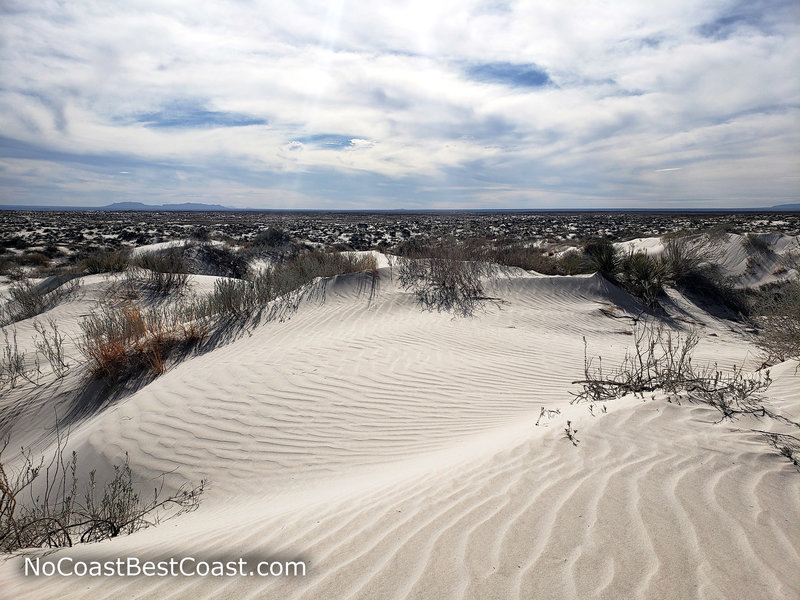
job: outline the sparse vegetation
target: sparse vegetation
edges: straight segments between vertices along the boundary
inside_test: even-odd
[[[135,268],[131,272],[133,277],[144,279],[150,291],[155,295],[164,296],[175,293],[179,293],[186,288],[188,281],[188,269],[183,254],[184,250],[180,247],[171,247],[162,252],[148,252],[137,257],[132,261]]]
[[[400,283],[404,288],[412,291],[418,303],[425,309],[441,311],[451,311],[465,316],[471,315],[484,298],[481,277],[487,275],[492,269],[490,263],[469,259],[474,257],[474,252],[455,244],[430,249],[423,258],[400,257],[398,273]]]
[[[127,456],[124,462],[114,465],[112,478],[102,484],[96,480],[96,471],[91,471],[86,486],[79,490],[78,458],[75,452],[66,455],[67,436],[58,435],[52,457],[34,459],[29,451],[21,450],[17,462],[20,466],[14,468],[7,463],[3,454],[7,451],[8,437],[0,449],[0,552],[6,553],[26,548],[71,546],[79,542],[92,542],[128,534],[155,524],[164,518],[170,518],[197,508],[206,484],[204,480],[195,488],[183,487],[165,497],[163,493],[163,484],[155,487],[151,501],[142,498],[137,491]]]
[[[162,374],[166,368],[166,360],[170,351],[180,346],[189,346],[203,339],[207,332],[207,326],[196,320],[188,321],[181,305],[154,306],[145,310],[131,298],[109,300],[104,303],[81,322],[82,338],[79,344],[79,350],[88,359],[90,372],[96,377],[115,378],[130,376],[145,370],[154,375]]]
[[[57,323],[52,319],[48,319],[46,326],[40,322],[35,322],[34,327],[38,335],[34,341],[38,353],[45,357],[49,364],[53,373],[59,378],[63,378],[69,370],[70,366],[64,354],[64,339],[63,334],[59,331]]]
[[[0,309],[0,326],[12,323],[33,317],[53,308],[62,301],[72,296],[78,289],[80,285],[79,280],[71,280],[46,293],[41,286],[26,279],[11,284],[9,288],[9,298]]]
[[[800,360],[800,281],[795,280],[766,289],[759,293],[754,301],[754,306],[752,310],[754,317],[760,328],[759,334],[755,339],[755,344],[768,355],[768,360],[781,361],[792,359]]]
[[[126,271],[129,267],[131,263],[130,248],[122,248],[117,250],[99,250],[90,254],[81,260],[79,270],[90,274],[105,273],[117,273]]]
[[[673,393],[685,392],[691,399],[705,403],[719,410],[726,419],[741,413],[762,414],[761,395],[770,385],[769,371],[746,375],[742,368],[734,366],[731,370],[725,371],[714,365],[699,367],[692,363],[692,354],[699,340],[697,333],[693,331],[683,334],[667,329],[662,324],[640,323],[634,327],[634,348],[626,353],[620,365],[611,369],[603,369],[602,358],[592,359],[585,352],[584,363],[584,378],[573,382],[582,386],[582,390],[575,397],[574,401],[602,402],[629,394],[641,395],[658,391]]]
[[[754,233],[749,233],[741,240],[744,247],[753,252],[761,254],[769,254],[771,251],[769,242],[764,236]]]
[[[576,435],[579,431],[573,427],[571,421],[567,419],[566,425],[564,430],[565,432],[565,436],[572,444],[572,445],[577,447],[580,440],[577,439]]]

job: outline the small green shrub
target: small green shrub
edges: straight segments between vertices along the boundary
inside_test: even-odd
[[[621,260],[619,279],[625,288],[631,293],[644,301],[651,309],[657,305],[658,297],[664,293],[664,286],[667,276],[667,267],[664,262],[648,255],[643,252],[632,252]]]
[[[615,281],[621,265],[620,260],[619,253],[610,241],[605,239],[587,243],[584,247],[584,253],[588,258],[593,269],[612,281]]]

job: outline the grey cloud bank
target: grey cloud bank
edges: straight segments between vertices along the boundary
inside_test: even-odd
[[[100,205],[118,201],[161,203],[203,202],[245,208],[365,208],[754,207],[796,202],[800,191],[800,80],[794,72],[800,61],[800,6],[795,2],[675,2],[654,8],[639,2],[581,3],[380,2],[368,5],[334,2],[160,2],[2,3],[0,11],[0,205]]]

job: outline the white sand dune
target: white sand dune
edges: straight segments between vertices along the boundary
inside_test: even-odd
[[[751,429],[770,426],[754,418],[719,422],[719,413],[702,405],[627,397],[607,404],[608,414],[571,402],[570,382],[582,376],[584,341],[610,364],[621,359],[631,341],[629,320],[606,315],[638,314],[636,302],[598,276],[546,277],[519,271],[489,283],[488,295],[497,298],[471,319],[421,310],[383,267],[379,294],[368,301],[356,274],[329,280],[323,299],[304,303],[289,320],[261,324],[234,342],[185,361],[146,386],[75,425],[69,438],[82,463],[103,469],[129,455],[136,477],[145,481],[167,471],[168,487],[208,479],[211,485],[197,511],[126,537],[60,550],[54,555],[94,561],[133,556],[151,560],[187,556],[208,560],[243,556],[284,557],[309,561],[307,578],[24,578],[18,556],[0,565],[0,589],[10,598],[606,598],[800,598],[800,475]],[[672,292],[680,324],[696,323],[702,336],[695,360],[753,366],[755,353],[743,334]],[[775,367],[767,401],[770,408],[797,420],[800,392],[794,364]],[[44,398],[35,410],[20,408],[18,439],[34,440],[53,423]],[[50,311],[72,331],[104,281],[87,277],[85,297]],[[567,419],[578,429],[576,448],[563,435]],[[539,420],[541,407],[561,411]],[[66,408],[70,395],[53,395]]]
[[[798,277],[797,265],[800,260],[800,237],[777,233],[753,234],[756,239],[763,242],[768,251],[764,251],[749,246],[747,235],[727,234],[723,237],[711,240],[705,235],[690,235],[683,239],[691,246],[698,248],[702,257],[718,264],[723,275],[735,278],[737,288],[756,287],[766,284]],[[665,251],[666,243],[661,237],[641,238],[614,244],[622,252],[643,252],[652,256],[659,256]]]

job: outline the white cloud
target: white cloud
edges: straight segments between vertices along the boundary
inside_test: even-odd
[[[608,3],[516,2],[493,9],[480,2],[384,2],[356,6],[343,0],[295,2],[160,2],[153,1],[5,5],[0,34],[3,39],[0,104],[2,202],[78,200],[81,184],[95,193],[119,194],[119,185],[151,202],[181,193],[169,172],[192,171],[192,180],[224,181],[237,194],[224,194],[224,186],[205,186],[222,194],[214,202],[280,207],[280,195],[258,193],[300,185],[314,202],[360,201],[371,208],[381,196],[390,207],[403,205],[403,198],[383,194],[380,182],[397,181],[404,194],[456,193],[461,204],[534,206],[559,200],[577,206],[603,201],[626,205],[661,199],[678,201],[699,198],[722,207],[732,201],[774,204],[798,197],[796,170],[800,133],[800,83],[793,72],[800,58],[797,4],[751,5],[746,19],[711,37],[701,35],[715,20],[730,13],[734,3],[680,0],[655,6],[631,0]],[[539,87],[470,79],[471,64],[528,64],[546,72],[553,84]],[[118,175],[125,159],[145,168],[125,177],[93,178],[101,170]],[[350,142],[332,146],[301,142],[318,134]],[[666,188],[662,168],[682,168]]]

